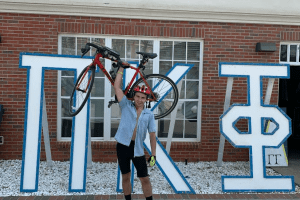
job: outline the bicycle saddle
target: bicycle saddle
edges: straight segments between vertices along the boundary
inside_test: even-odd
[[[144,58],[148,58],[153,59],[157,57],[157,54],[156,53],[152,53],[140,52],[136,52],[137,54],[141,54]]]

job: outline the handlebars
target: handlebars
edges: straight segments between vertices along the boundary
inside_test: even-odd
[[[90,47],[92,47],[96,48],[98,52],[100,52],[103,56],[103,57],[111,59],[114,56],[113,61],[116,60],[120,60],[120,54],[117,52],[107,47],[103,46],[99,46],[95,44],[91,43],[87,43],[85,47],[81,49],[82,54],[82,58],[86,53],[88,53],[90,49]]]
[[[97,52],[101,53],[101,54],[103,57],[116,62],[118,63],[116,64],[125,68],[128,66],[129,68],[129,64],[126,62],[122,62],[120,58],[120,54],[117,52],[105,46],[99,46],[95,44],[91,43],[87,43],[85,47],[81,49],[82,54],[81,58],[82,57],[87,53],[89,52],[91,46],[97,49]]]

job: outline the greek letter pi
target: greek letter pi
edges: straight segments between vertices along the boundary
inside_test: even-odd
[[[271,64],[252,64],[230,63],[219,63],[219,75],[225,77],[246,77],[248,82],[248,104],[236,104],[230,107],[220,118],[220,131],[224,136],[234,147],[241,148],[249,148],[250,172],[250,176],[222,176],[222,188],[224,192],[249,192],[257,191],[261,192],[286,191],[295,191],[294,176],[266,176],[265,157],[265,147],[279,147],[291,134],[291,120],[281,109],[276,106],[264,105],[262,99],[262,78],[289,78],[289,65]],[[245,118],[249,120],[249,133],[239,132],[235,127],[235,123],[241,118]],[[271,119],[276,122],[277,126],[276,131],[272,133],[265,133],[264,128],[264,123],[265,119]]]

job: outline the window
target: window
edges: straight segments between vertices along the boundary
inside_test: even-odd
[[[159,73],[166,74],[171,68],[175,63],[183,63],[194,64],[194,66],[188,74],[184,78],[182,82],[182,87],[180,93],[179,102],[173,135],[173,138],[197,138],[197,119],[199,96],[199,77],[200,55],[200,42],[174,41],[165,41],[160,41],[159,60]],[[169,126],[170,122],[170,115],[162,119],[158,120],[158,137],[162,138],[166,138],[168,135]]]
[[[144,72],[147,74],[155,73],[166,74],[172,67],[176,63],[182,63],[195,64],[190,71],[183,79],[175,125],[173,136],[174,141],[200,141],[200,132],[201,122],[200,118],[201,108],[202,60],[202,41],[174,40],[143,38],[135,38],[99,37],[95,37],[67,35],[61,35],[59,38],[59,53],[70,55],[81,55],[80,49],[88,42],[92,42],[100,45],[104,45],[109,47],[120,53],[122,60],[128,61],[139,62],[141,58],[140,55],[136,54],[137,51],[154,52],[158,54],[158,58],[149,61]],[[111,108],[107,108],[108,102],[114,98],[114,91],[109,82],[104,76],[102,72],[97,72],[91,96],[91,116],[90,118],[92,141],[103,140],[107,141],[113,140],[119,124],[121,113],[118,105],[114,104]],[[68,101],[73,85],[74,72],[66,71],[60,71],[58,75],[58,141],[69,141],[71,136],[72,118],[67,116]],[[157,121],[157,135],[162,140],[167,137],[170,121],[170,115]],[[111,61],[107,60],[101,60],[108,72],[111,68]],[[95,54],[91,50],[90,55]]]
[[[300,44],[294,43],[281,43],[280,48],[280,63],[288,63],[294,65],[300,65],[300,54],[299,52]]]

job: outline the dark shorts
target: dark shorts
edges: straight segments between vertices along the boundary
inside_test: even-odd
[[[140,177],[140,178],[149,176],[148,173],[146,161],[145,156],[146,155],[138,157],[134,157],[134,141],[131,141],[130,145],[129,147],[125,145],[119,143],[118,142],[116,147],[117,149],[117,153],[118,161],[120,168],[122,174],[126,174],[130,172],[131,172],[130,161],[131,159],[137,171],[137,176]]]

